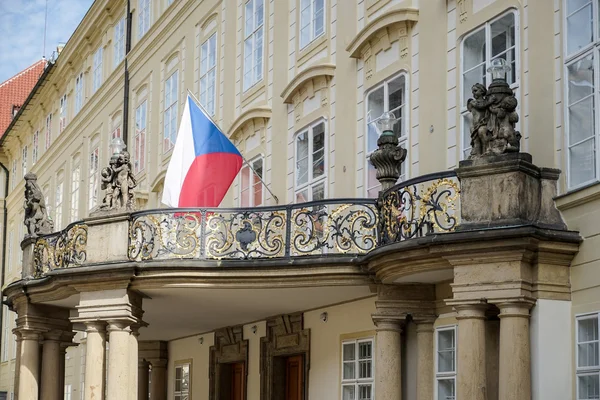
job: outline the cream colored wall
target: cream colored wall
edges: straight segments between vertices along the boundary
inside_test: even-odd
[[[209,350],[214,342],[214,333],[203,334],[169,342],[168,347],[169,361],[168,359],[167,399],[173,400],[175,368],[175,364],[182,361],[191,360],[192,367],[191,368],[191,398],[201,400],[207,400],[209,397],[209,361]],[[199,342],[202,337],[202,343]]]

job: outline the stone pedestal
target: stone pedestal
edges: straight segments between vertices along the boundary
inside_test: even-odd
[[[401,382],[402,364],[401,337],[404,321],[398,318],[394,318],[373,316],[373,320],[377,328],[375,359],[376,364],[375,369],[375,384],[378,399],[393,400],[401,400],[402,396],[402,380]]]
[[[433,352],[434,344],[434,334],[433,319],[421,321],[415,320],[417,327],[417,377],[416,400],[433,400],[434,396],[434,356]]]
[[[106,324],[103,322],[87,322],[86,327],[87,336],[86,343],[86,356],[85,377],[84,400],[90,400],[103,399],[105,387],[105,366],[106,344],[105,328]]]
[[[163,359],[151,359],[147,361],[149,361],[151,365],[152,369],[152,379],[150,391],[150,400],[166,400],[167,396],[167,360]]]
[[[460,394],[460,398],[472,400],[487,400],[486,371],[485,313],[488,306],[484,303],[467,304],[454,305],[457,312],[458,328],[457,357],[457,386],[456,391]]]
[[[499,375],[499,400],[531,400],[531,365],[529,319],[530,315],[529,311],[534,303],[529,301],[510,301],[496,304],[500,310],[500,352]]]
[[[18,395],[21,400],[38,400],[39,396],[39,382],[40,360],[39,342],[40,338],[40,333],[35,331],[21,330],[21,347],[19,375]]]
[[[43,335],[42,367],[41,388],[41,392],[44,400],[62,400],[64,395],[64,388],[61,384],[60,374],[64,376],[64,369],[61,370],[61,365],[60,358],[62,354],[60,340],[62,332],[48,332]]]
[[[131,331],[129,327],[132,323],[129,321],[109,321],[107,330],[109,335],[110,348],[108,356],[108,374],[107,399],[119,399],[130,398],[130,374],[131,370],[130,361],[130,335]]]

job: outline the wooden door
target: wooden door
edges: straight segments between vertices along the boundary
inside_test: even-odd
[[[231,365],[231,400],[244,400],[245,387],[245,367],[244,363],[236,363]]]
[[[303,372],[304,368],[303,357],[302,355],[297,355],[286,358],[286,383],[285,388],[286,396],[286,400],[303,400]]]

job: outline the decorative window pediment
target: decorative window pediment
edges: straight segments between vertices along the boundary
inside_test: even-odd
[[[265,126],[267,121],[271,118],[272,112],[272,108],[265,105],[256,106],[249,109],[242,113],[232,124],[227,133],[231,140],[235,140],[242,136],[242,133],[248,131],[253,133],[257,130]],[[264,128],[263,133],[264,135]]]
[[[352,58],[363,58],[367,49],[376,54],[380,51],[388,49],[391,44],[397,40],[405,40],[405,43],[400,46],[405,52],[408,47],[408,30],[418,19],[419,9],[409,8],[393,8],[371,21],[359,32],[346,49]]]
[[[314,91],[326,87],[329,79],[334,76],[335,68],[336,68],[334,64],[324,63],[311,66],[299,73],[291,80],[280,96],[284,99],[284,103],[295,104],[295,98],[303,92],[305,96],[312,98],[314,95]]]

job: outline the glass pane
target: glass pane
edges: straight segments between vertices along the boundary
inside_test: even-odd
[[[363,342],[358,344],[359,350],[359,359],[370,359],[372,356],[372,343],[370,342]]]
[[[438,380],[438,400],[455,400],[455,383],[454,379],[450,379],[446,380]]]
[[[578,399],[582,400],[595,399],[600,399],[600,382],[599,375],[585,375],[583,376],[578,376]]]
[[[575,11],[576,11],[586,5],[591,3],[591,0],[568,0],[566,1],[567,5],[567,15],[569,15]]]
[[[598,342],[593,342],[589,343],[577,344],[578,358],[578,367],[585,367],[598,366],[599,362],[598,355]]]
[[[352,360],[352,362],[344,362],[343,365],[343,379],[354,379],[355,377],[355,364]]]
[[[253,0],[249,0],[246,4],[245,9],[245,35],[246,37],[252,33],[254,29],[253,22],[254,22],[253,5]]]
[[[372,372],[371,374],[372,368],[372,363],[369,359],[368,361],[359,361],[359,372],[358,377],[359,379],[370,378],[372,377]]]
[[[303,184],[308,182],[308,138],[307,131],[298,135],[296,140],[297,144],[296,153],[297,153],[296,162],[296,184]]]
[[[343,344],[343,361],[354,361],[355,359],[355,344],[353,343],[345,343],[347,344]]]
[[[594,93],[594,67],[593,56],[590,55],[579,60],[568,66],[568,104],[570,105]]]
[[[256,28],[262,25],[263,23],[264,17],[263,0],[256,0],[255,11],[255,19],[256,17],[255,28]]]
[[[384,106],[384,87],[382,86],[369,94],[367,98],[367,113],[366,117],[368,123],[373,121],[379,118],[385,111]]]
[[[455,331],[453,330],[440,330],[442,331],[438,331],[438,348],[440,351],[454,349],[454,343],[455,339],[454,335]]]
[[[319,183],[321,184],[318,184],[313,187],[313,191],[312,200],[316,201],[325,199],[324,198],[324,192],[325,190],[324,183]]]
[[[319,177],[323,175],[325,171],[325,155],[324,151],[325,141],[324,124],[322,123],[313,128],[313,173],[312,177],[315,178]]]
[[[585,342],[598,340],[598,318],[582,319],[578,320],[578,342]]]
[[[448,351],[438,351],[438,372],[454,372],[454,361],[455,353],[452,349]]]
[[[469,36],[464,40],[463,49],[463,71],[467,71],[479,64],[483,63],[485,60],[485,55],[486,51],[485,44],[485,29],[481,28],[480,30],[474,33]]]
[[[591,2],[589,4],[578,11],[572,14],[567,17],[567,54],[572,54],[582,49],[592,42],[593,38],[592,19],[592,10],[593,10]]]
[[[372,387],[369,383],[365,385],[359,385],[358,388],[359,394],[358,399],[361,400],[372,400]]]
[[[515,45],[515,37],[514,14],[510,13],[491,24],[491,48],[492,52],[491,54],[492,58],[504,52]]]
[[[345,400],[356,400],[355,386],[353,384],[352,386],[344,385],[342,391],[343,389],[343,395],[342,399]]]
[[[463,115],[463,132],[462,136],[463,146],[463,159],[467,159],[471,152],[471,135],[470,131],[472,124],[472,113],[467,113]]]
[[[486,75],[485,64],[483,64],[463,74],[463,106],[466,106],[467,102],[469,98],[473,98],[472,90],[473,84],[480,83],[486,86]]]
[[[595,142],[594,138],[579,144],[569,149],[570,162],[569,165],[569,182],[571,187],[577,186],[595,179],[595,153],[594,148]]]
[[[381,189],[381,185],[379,183],[376,178],[376,169],[367,161],[368,165],[367,178],[367,198],[377,198],[378,194]]]
[[[402,106],[404,102],[405,78],[406,77],[402,76],[388,83],[388,107],[390,111],[395,110]],[[397,113],[398,112],[393,112],[398,119],[402,116]]]
[[[572,145],[594,136],[594,97],[591,96],[581,101],[572,106],[568,107],[569,123],[569,145]]]
[[[307,202],[308,200],[308,189],[306,189],[297,193],[296,194],[296,203],[300,203]]]

